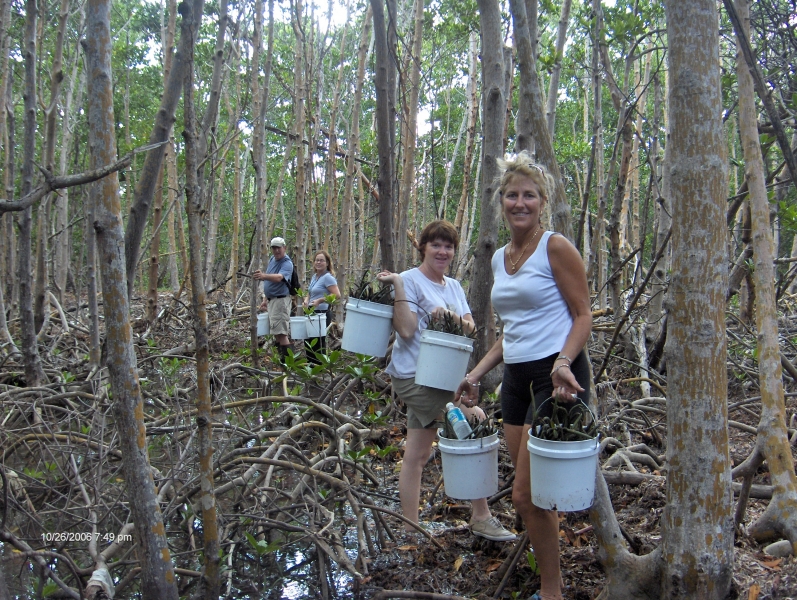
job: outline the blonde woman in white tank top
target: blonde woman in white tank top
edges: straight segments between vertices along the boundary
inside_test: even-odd
[[[591,311],[586,275],[581,257],[575,247],[563,236],[544,231],[540,218],[554,181],[543,167],[534,164],[527,153],[523,152],[511,161],[498,161],[502,172],[497,193],[511,236],[510,242],[493,256],[494,284],[492,295],[493,306],[504,324],[504,333],[461,384],[457,393],[466,395],[465,404],[475,404],[478,399],[478,381],[501,361],[505,363],[502,402],[505,437],[515,471],[512,500],[527,529],[541,574],[541,590],[532,598],[546,600],[563,599],[559,555],[557,511],[544,510],[533,505],[531,499],[529,455],[526,451],[533,401],[529,392],[529,380],[536,394],[543,393],[571,403],[577,397],[588,398],[590,372],[583,349],[591,332]]]

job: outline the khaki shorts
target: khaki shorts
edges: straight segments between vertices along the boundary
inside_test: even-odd
[[[415,383],[414,379],[400,379],[392,378],[392,386],[399,398],[403,401],[407,408],[407,429],[420,429],[441,426],[446,404],[454,401],[454,392],[419,385]]]
[[[274,298],[268,301],[268,308],[270,332],[271,335],[289,335],[290,329],[290,312],[292,303],[292,299],[289,295],[282,298]]]

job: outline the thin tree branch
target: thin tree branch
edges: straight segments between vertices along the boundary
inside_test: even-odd
[[[16,201],[0,200],[0,216],[7,212],[16,212],[24,210],[37,202],[50,192],[60,189],[68,188],[93,182],[126,168],[131,164],[134,156],[139,153],[145,152],[162,145],[167,142],[162,142],[137,148],[121,159],[109,165],[93,170],[66,176],[53,176],[45,168],[40,168],[45,180],[44,182],[22,198]]]

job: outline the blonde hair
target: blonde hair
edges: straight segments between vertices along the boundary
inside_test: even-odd
[[[511,159],[498,158],[496,161],[500,172],[497,178],[496,197],[501,199],[506,188],[515,177],[526,177],[530,179],[537,185],[540,196],[547,201],[554,188],[554,182],[553,178],[544,165],[535,163],[527,152],[524,150]]]

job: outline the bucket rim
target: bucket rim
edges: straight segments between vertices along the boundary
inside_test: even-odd
[[[491,435],[480,438],[459,440],[441,436],[442,429],[438,429],[438,447],[442,453],[455,454],[475,454],[491,452],[498,447],[500,443],[497,431]]]
[[[592,456],[597,456],[600,448],[598,436],[587,440],[567,441],[560,441],[544,440],[530,435],[527,444],[527,449],[531,455],[535,455],[548,458],[559,459],[574,459]]]
[[[595,437],[586,439],[576,440],[548,440],[532,435],[530,431],[529,438],[529,442],[533,439],[546,445],[550,444],[553,448],[558,446],[556,445],[577,444],[583,445],[587,444],[598,443],[601,435],[596,435]]]
[[[460,335],[425,329],[421,333],[420,342],[434,345],[443,346],[454,349],[461,350],[465,350],[469,352],[473,351],[474,340]]]
[[[352,310],[372,316],[390,318],[391,320],[395,308],[391,305],[388,305],[365,300],[348,298],[344,307],[346,311]]]

